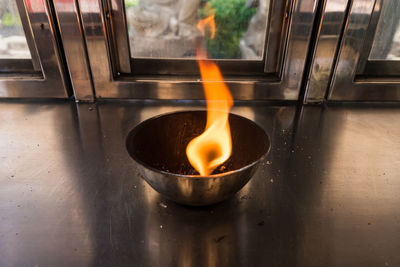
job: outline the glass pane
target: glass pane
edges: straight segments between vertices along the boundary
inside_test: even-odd
[[[195,58],[196,52],[196,47],[201,35],[196,26],[199,20],[213,13],[215,14],[216,33],[214,39],[206,39],[205,41],[211,58],[222,59],[238,59],[261,60],[263,56],[267,21],[269,6],[269,0],[125,0],[126,12],[132,57],[149,58]]]
[[[0,58],[31,58],[30,52],[27,43],[22,27],[21,22],[15,0],[0,0]]]
[[[400,60],[400,0],[386,0],[383,5],[377,28],[369,58],[369,59],[374,60]]]

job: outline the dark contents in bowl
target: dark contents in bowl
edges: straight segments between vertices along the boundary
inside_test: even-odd
[[[156,117],[143,122],[133,129],[129,135],[127,141],[127,147],[129,152],[134,159],[143,164],[162,171],[178,174],[187,175],[198,175],[197,171],[190,165],[186,155],[186,148],[188,143],[203,132],[206,124],[206,111],[185,111],[183,112],[177,112]],[[269,146],[268,139],[265,132],[257,125],[253,122],[238,115],[230,114],[229,120],[232,138],[232,153],[229,159],[215,170],[213,174],[221,173],[236,170],[246,166],[257,160],[267,152]]]

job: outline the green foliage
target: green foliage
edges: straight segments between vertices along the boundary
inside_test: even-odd
[[[128,8],[134,7],[138,5],[139,4],[139,0],[125,0],[125,7]]]
[[[12,14],[7,12],[8,13],[4,13],[2,20],[2,22],[3,26],[7,27],[9,26],[13,26],[20,25],[20,21],[18,17]]]
[[[209,0],[205,7],[200,10],[200,16],[203,17],[209,15],[210,10],[207,4],[211,5],[215,13],[216,33],[214,39],[207,39],[207,44],[208,50],[212,57],[220,59],[240,58],[240,53],[239,42],[243,34],[247,29],[249,21],[256,11],[256,8],[246,9],[246,0]]]

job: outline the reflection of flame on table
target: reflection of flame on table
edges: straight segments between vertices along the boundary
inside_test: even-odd
[[[203,133],[197,137],[191,140],[187,147],[186,151],[190,164],[203,176],[210,175],[214,169],[226,161],[230,157],[232,150],[232,145],[230,129],[228,118],[230,110],[233,104],[233,99],[224,81],[221,73],[218,67],[215,63],[207,58],[207,54],[200,45],[197,50],[197,58],[203,83],[204,90],[207,103],[207,121],[205,129]],[[210,37],[213,38],[215,34],[215,29],[214,14],[198,22],[198,28],[204,37],[207,28],[210,30]]]

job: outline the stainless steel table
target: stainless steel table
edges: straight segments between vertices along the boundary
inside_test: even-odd
[[[176,110],[203,109],[192,102],[117,102],[107,102],[94,105],[63,102],[21,102],[0,102],[0,266],[240,266],[400,266],[400,108],[359,106],[321,107],[272,106],[258,103],[237,105],[232,112],[254,120],[268,132],[272,141],[272,149],[267,159],[248,185],[232,199],[211,207],[191,208],[175,204],[161,197],[138,176],[135,163],[131,160],[125,148],[125,136],[136,124],[155,115]]]

